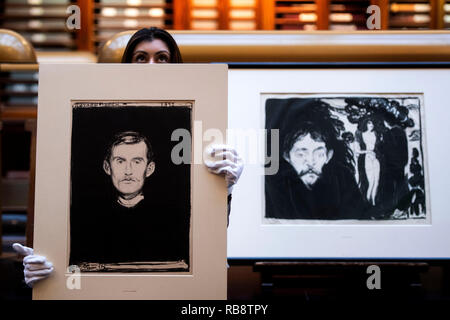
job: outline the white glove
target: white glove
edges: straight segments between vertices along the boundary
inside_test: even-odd
[[[233,186],[236,184],[243,170],[243,162],[241,158],[237,152],[234,148],[228,145],[211,145],[206,151],[208,156],[216,159],[212,160],[205,160],[204,162],[210,172],[217,174],[224,174],[227,182],[228,194],[231,194]]]
[[[33,254],[33,249],[22,245],[18,243],[14,243],[12,246],[15,251],[19,254],[25,256],[23,260],[25,282],[29,287],[33,287],[34,283],[41,280],[47,278],[51,274],[54,269],[52,263],[47,261],[46,257]]]

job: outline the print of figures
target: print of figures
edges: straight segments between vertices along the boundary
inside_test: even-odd
[[[379,131],[375,130],[374,120],[367,118],[358,123],[358,128],[355,134],[357,142],[358,166],[359,178],[360,176],[359,186],[363,195],[370,204],[375,205],[375,201],[379,185],[380,175],[380,154],[375,153],[383,139]]]
[[[351,219],[364,220],[394,220],[426,217],[425,202],[425,179],[423,171],[422,132],[420,117],[421,107],[419,97],[329,97],[307,98],[277,98],[272,96],[265,101],[266,115],[266,129],[279,129],[281,152],[279,173],[265,178],[266,209],[265,218],[286,219],[306,219],[329,220]]]
[[[408,185],[407,167],[411,145],[415,142],[408,143],[406,131],[420,126],[419,101],[409,99],[409,108],[400,104],[399,100],[383,98],[346,98],[344,103],[348,121],[358,126],[355,132],[356,143],[355,150],[357,160],[358,176],[357,181],[371,218],[376,219],[403,218],[408,214],[408,210],[411,203],[411,194]],[[420,129],[415,132],[420,136]],[[417,141],[420,148],[420,141]]]
[[[419,157],[419,152],[417,148],[414,148],[413,151],[412,158],[410,166],[410,171],[412,175],[408,182],[411,188],[411,201],[410,214],[413,215],[418,216],[423,212],[425,212],[425,194],[424,177],[421,166],[418,159]]]

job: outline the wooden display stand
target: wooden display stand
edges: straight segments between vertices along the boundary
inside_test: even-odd
[[[261,273],[261,290],[263,298],[275,299],[289,296],[302,297],[306,300],[325,299],[339,299],[349,297],[356,299],[379,297],[385,299],[389,297],[406,298],[418,298],[422,295],[420,274],[429,270],[429,264],[425,262],[401,262],[369,261],[292,261],[288,262],[274,261],[268,262],[262,261],[253,263],[253,271]],[[366,270],[372,265],[380,267],[380,278],[381,290],[367,288],[367,280],[373,273]]]

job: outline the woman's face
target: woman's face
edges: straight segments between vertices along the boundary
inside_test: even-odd
[[[367,123],[367,127],[368,131],[372,131],[374,128],[373,122],[369,120]]]
[[[133,52],[132,59],[131,63],[147,63],[151,64],[156,63],[170,63],[170,52],[165,42],[159,39],[155,39],[152,41],[143,41],[138,44],[135,48]]]

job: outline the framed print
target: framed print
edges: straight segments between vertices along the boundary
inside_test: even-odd
[[[50,278],[34,287],[33,299],[226,299],[226,188],[222,177],[210,174],[203,164],[203,150],[212,142],[218,143],[225,135],[227,116],[227,67],[223,65],[42,65],[40,69],[36,185],[35,253],[46,256],[54,265],[55,270]]]
[[[228,257],[240,259],[374,259],[410,259],[419,258],[442,259],[450,258],[450,248],[444,245],[450,220],[445,204],[447,181],[450,177],[450,171],[444,163],[449,154],[439,143],[450,138],[444,119],[450,113],[444,105],[445,91],[437,84],[450,82],[450,70],[448,66],[434,67],[388,65],[344,66],[306,65],[233,67],[229,73],[229,141],[244,158],[246,169],[233,193],[233,210],[229,227]]]
[[[172,149],[175,145],[171,140],[172,133],[180,129],[192,135],[192,117],[193,101],[135,102],[84,102],[72,102],[71,198],[70,221],[70,252],[69,265],[78,267],[81,272],[116,272],[189,271],[190,225],[191,204],[190,197],[190,164],[172,161]]]

